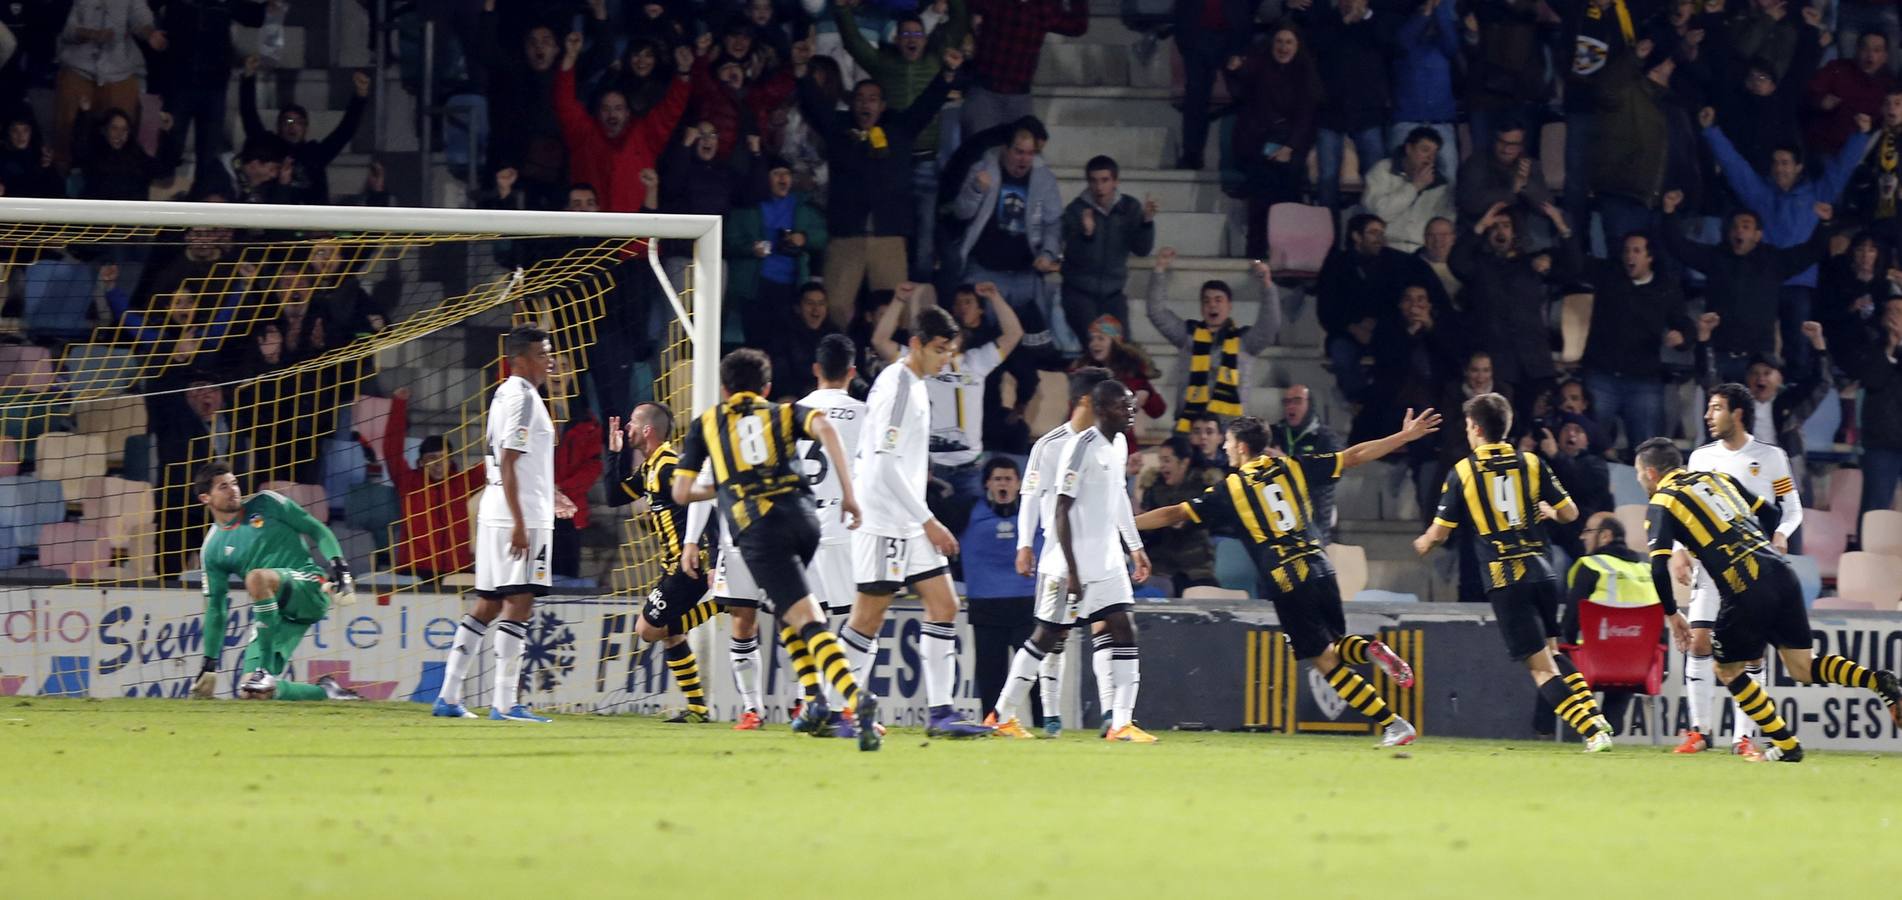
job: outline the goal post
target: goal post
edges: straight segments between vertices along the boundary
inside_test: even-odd
[[[295,676],[337,675],[376,699],[415,700],[433,696],[443,653],[473,583],[469,525],[480,492],[486,403],[504,366],[499,335],[512,324],[537,323],[551,330],[557,364],[546,391],[564,442],[557,457],[584,472],[562,490],[601,496],[600,446],[609,417],[628,415],[627,402],[651,397],[677,410],[676,432],[718,401],[722,314],[721,219],[717,216],[0,198],[0,694],[181,697],[209,641],[223,640],[221,694],[228,695],[254,613],[234,588],[231,621],[219,636],[203,622],[201,543],[209,520],[189,489],[193,472],[210,460],[232,465],[246,494],[272,488],[328,523],[360,576],[358,605],[333,609],[292,657]],[[527,699],[556,708],[616,711],[657,706],[670,685],[657,654],[641,654],[632,632],[640,601],[665,565],[658,536],[624,505],[567,534],[583,565],[539,611],[531,628]],[[472,701],[487,695],[487,659],[472,672]],[[186,416],[201,417],[202,431],[177,438]]]

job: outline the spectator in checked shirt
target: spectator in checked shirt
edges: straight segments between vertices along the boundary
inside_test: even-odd
[[[965,94],[961,117],[962,135],[972,135],[996,125],[1019,119],[1032,113],[1031,83],[1048,32],[1079,38],[1087,32],[1089,12],[1087,0],[969,0],[970,12],[982,22],[977,31],[973,67],[976,85]]]

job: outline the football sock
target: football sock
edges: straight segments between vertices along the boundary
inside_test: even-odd
[[[1738,740],[1756,736],[1756,726],[1749,718],[1740,711],[1735,711],[1733,703],[1734,718],[1733,743]],[[1757,663],[1746,664],[1744,674],[1761,688],[1765,683],[1765,674],[1763,666]]]
[[[275,686],[275,691],[273,699],[281,701],[319,701],[327,699],[327,695],[323,687],[315,684],[307,684],[283,680],[279,680]]]
[[[755,636],[748,638],[731,637],[729,651],[735,687],[742,700],[744,710],[759,712],[763,709],[760,688],[761,659],[759,638]]]
[[[863,634],[848,626],[839,631],[837,639],[849,664],[850,672],[859,685],[869,685],[872,667],[875,661],[878,642],[877,636]]]
[[[1574,692],[1562,677],[1553,677],[1538,687],[1542,699],[1554,709],[1556,715],[1577,732],[1587,738],[1593,737],[1602,730],[1594,720],[1600,715],[1595,701],[1589,693],[1581,694]]]
[[[1328,682],[1348,705],[1377,723],[1383,729],[1397,718],[1369,682],[1343,662],[1327,678]]]
[[[1051,656],[1039,650],[1027,639],[1012,656],[1007,680],[994,707],[997,719],[1000,724],[1022,716],[1023,708],[1027,701],[1032,684],[1039,681],[1041,666]]]
[[[1111,640],[1107,632],[1092,635],[1092,666],[1098,694],[1099,714],[1102,721],[1106,723],[1111,720],[1113,684],[1111,674]]]
[[[1135,644],[1112,646],[1109,651],[1113,691],[1111,711],[1112,731],[1131,725],[1140,684],[1139,650]]]
[[[819,695],[819,675],[807,645],[796,629],[789,626],[782,628],[780,635],[781,641],[786,650],[796,678],[800,685],[803,696],[809,701]]]
[[[1343,663],[1349,665],[1363,665],[1371,662],[1367,651],[1371,643],[1365,638],[1358,635],[1347,635],[1336,643],[1335,648]]]
[[[1716,703],[1716,684],[1714,659],[1709,655],[1687,654],[1684,679],[1686,700],[1692,729],[1710,737],[1714,735],[1712,709]]]
[[[1809,677],[1810,684],[1826,683],[1862,688],[1872,691],[1876,691],[1876,678],[1872,671],[1852,660],[1834,654],[1815,657],[1812,662]]]
[[[464,678],[469,664],[479,650],[487,625],[470,615],[464,615],[458,628],[444,666],[439,699],[446,703],[457,704],[461,702]]]
[[[829,709],[845,710],[844,700],[830,682],[817,677],[815,664],[815,679],[818,689],[823,696]],[[826,630],[837,638],[840,632],[844,627],[844,621],[842,617],[837,627],[826,623]],[[848,667],[850,659],[848,654]]]
[[[495,685],[492,707],[506,711],[519,704],[519,690],[528,623],[523,621],[504,620],[498,622],[494,643],[494,651],[496,659]]]
[[[687,642],[683,641],[676,645],[666,647],[664,653],[667,666],[684,695],[688,711],[703,713],[708,712],[705,688],[698,670],[697,658]]]
[[[1562,654],[1555,654],[1554,661],[1562,679],[1574,696],[1581,697],[1592,706],[1595,715],[1599,711],[1593,694],[1593,690],[1586,679],[1569,658]]]
[[[856,707],[859,699],[859,686],[838,640],[815,620],[800,627],[799,632],[810,651],[815,665],[825,680],[838,692],[844,706],[848,708]]]
[[[928,705],[934,708],[951,705],[953,698],[957,647],[955,622],[922,622],[919,641]]]
[[[669,629],[670,636],[684,635],[715,616],[720,610],[720,603],[714,599],[706,599],[696,604]]]
[[[1067,630],[1051,650],[1040,661],[1037,672],[1039,692],[1043,715],[1047,718],[1060,716],[1062,680],[1064,668],[1069,657],[1064,652],[1069,636]]]
[[[1762,687],[1745,675],[1741,675],[1726,684],[1739,709],[1751,718],[1761,730],[1762,734],[1769,739],[1780,749],[1789,750],[1798,746],[1798,741]]]

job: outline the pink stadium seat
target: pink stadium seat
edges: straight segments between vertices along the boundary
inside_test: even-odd
[[[326,494],[320,486],[284,481],[272,481],[260,486],[260,490],[274,491],[285,496],[295,502],[320,521],[327,523],[329,519],[329,506]]]
[[[1270,207],[1268,219],[1269,263],[1275,273],[1310,277],[1318,273],[1334,241],[1333,217],[1325,208],[1294,203],[1279,203]]]
[[[65,572],[72,579],[86,579],[94,577],[96,569],[104,568],[111,560],[112,549],[97,524],[62,522],[41,526],[39,540],[40,566]]]
[[[1843,524],[1844,533],[1852,538],[1856,535],[1861,502],[1862,476],[1861,470],[1838,466],[1829,477],[1826,510]]]
[[[1837,595],[1844,600],[1869,603],[1872,609],[1894,610],[1902,598],[1902,559],[1870,552],[1848,552],[1841,557],[1836,588]]]
[[[1832,596],[1819,598],[1811,608],[1815,610],[1875,610],[1875,605],[1867,600],[1855,600]]]
[[[0,389],[43,391],[50,389],[57,384],[56,370],[50,353],[46,348],[29,345],[0,345]]]
[[[1803,522],[1801,528],[1803,554],[1815,558],[1823,578],[1833,580],[1837,575],[1840,558],[1846,547],[1847,536],[1841,521],[1833,513],[1806,508],[1803,512]]]
[[[352,407],[351,428],[373,449],[379,461],[383,461],[384,439],[390,423],[389,417],[392,407],[392,401],[386,398],[369,396],[360,396]]]
[[[1860,530],[1862,550],[1881,554],[1902,559],[1902,512],[1891,509],[1872,509],[1863,515]]]
[[[0,477],[17,475],[20,469],[22,453],[22,442],[0,434]]]

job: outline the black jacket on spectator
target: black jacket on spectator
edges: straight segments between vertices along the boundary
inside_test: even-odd
[[[118,149],[111,148],[100,130],[103,120],[82,112],[75,119],[73,145],[75,166],[85,173],[81,199],[110,200],[149,200],[153,181],[170,175],[178,167],[182,152],[176,129],[159,131],[158,155],[154,156],[145,151],[135,133]]]
[[[1410,408],[1417,410],[1433,407],[1439,400],[1442,386],[1460,380],[1465,353],[1465,337],[1450,316],[1450,311],[1439,312],[1433,326],[1410,333],[1405,323],[1395,317],[1381,321],[1375,332],[1370,354],[1374,357],[1367,413],[1378,417],[1363,430],[1357,428],[1356,434],[1386,435],[1396,430],[1403,410]],[[1415,443],[1430,446],[1430,442]]]
[[[1827,342],[1842,365],[1852,367],[1859,363],[1864,350],[1881,348],[1875,344],[1883,338],[1881,316],[1884,302],[1889,298],[1892,287],[1886,276],[1894,257],[1889,249],[1878,244],[1878,255],[1870,278],[1857,277],[1853,265],[1853,251],[1829,258],[1821,265],[1818,289],[1812,307],[1812,317],[1824,327]],[[1855,307],[1860,298],[1867,298],[1870,308],[1867,313],[1858,312]]]
[[[1385,246],[1379,254],[1369,257],[1351,248],[1331,250],[1316,280],[1315,295],[1320,323],[1329,336],[1345,334],[1347,327],[1367,318],[1383,323],[1397,319],[1397,303],[1404,288],[1410,284],[1421,284],[1427,288],[1437,314],[1443,314],[1451,308],[1439,278],[1416,256]]]
[[[1878,346],[1864,356],[1858,375],[1866,391],[1862,412],[1862,442],[1867,447],[1890,450],[1902,449],[1902,363],[1889,356],[1883,347]]]
[[[320,140],[306,139],[291,148],[290,155],[296,166],[290,185],[305,204],[327,204],[331,201],[326,168],[349,144],[361,123],[367,104],[367,98],[357,96],[352,90],[343,118],[331,132]],[[257,109],[257,78],[241,78],[239,88],[241,116],[247,140],[275,133],[275,129],[267,128]],[[512,124],[502,126],[502,130],[508,130]]]
[[[1573,277],[1580,267],[1576,238],[1559,241],[1550,251],[1552,266],[1543,276],[1532,265],[1539,254],[1520,253],[1503,258],[1486,247],[1487,239],[1468,229],[1460,231],[1448,260],[1451,269],[1464,285],[1461,295],[1466,311],[1464,319],[1472,328],[1473,349],[1484,349],[1492,355],[1495,381],[1516,385],[1527,381],[1554,377],[1555,371],[1546,323],[1547,281],[1563,282]]]
[[[774,375],[774,400],[797,401],[816,388],[816,381],[812,373],[812,367],[816,360],[816,347],[821,340],[829,335],[842,332],[827,319],[816,329],[806,328],[803,322],[792,321],[775,333],[769,349]]]
[[[951,87],[940,75],[910,106],[902,110],[886,109],[875,126],[885,136],[886,146],[880,149],[858,136],[851,113],[829,109],[808,77],[800,80],[798,89],[802,112],[825,141],[832,182],[836,187],[830,194],[827,224],[831,238],[878,236],[911,236],[915,230],[915,207],[910,186],[913,144],[917,134],[929,124],[945,102]]]
[[[1465,82],[1468,108],[1494,112],[1515,110],[1544,100],[1547,86],[1544,48],[1540,39],[1539,0],[1478,0],[1469,7],[1479,27],[1479,41],[1468,65]],[[1488,148],[1473,148],[1476,154]]]
[[[1294,17],[1308,29],[1308,39],[1327,95],[1317,117],[1320,128],[1349,133],[1376,127],[1384,128],[1389,122],[1392,105],[1388,57],[1391,34],[1375,13],[1353,23],[1344,23],[1337,9],[1330,3],[1317,3],[1306,13],[1296,13]]]
[[[1685,299],[1677,279],[1655,268],[1651,280],[1642,285],[1634,283],[1617,262],[1594,261],[1587,271],[1587,278],[1596,289],[1587,341],[1581,361],[1586,369],[1600,373],[1645,378],[1661,377],[1660,351],[1665,330],[1674,328],[1690,342],[1696,338],[1685,310]]]
[[[521,51],[521,33],[510,33],[510,45],[505,49],[500,43],[498,13],[492,11],[482,13],[476,54],[488,71],[488,98],[493,117],[488,151],[491,168],[515,167],[524,181],[531,183],[531,202],[550,205],[567,187],[568,154],[550,98],[556,64],[541,73],[531,69]],[[657,73],[663,65],[671,72],[671,61],[664,57],[657,64]]]
[[[1787,248],[1775,248],[1765,239],[1749,253],[1738,257],[1726,244],[1714,245],[1690,241],[1682,236],[1682,224],[1675,214],[1667,217],[1662,232],[1665,246],[1678,261],[1706,275],[1706,311],[1719,313],[1723,320],[1711,338],[1712,350],[1721,353],[1771,353],[1775,347],[1779,287],[1787,280],[1819,262],[1827,247],[1829,229],[1818,227],[1809,243]]]
[[[0,184],[8,197],[58,198],[65,196],[65,185],[57,170],[48,165],[42,165],[42,149],[44,145],[41,135],[31,115],[14,116],[7,124],[9,130],[14,122],[23,122],[34,131],[27,147],[15,150],[10,142],[0,141]]]
[[[151,3],[159,27],[167,36],[170,45],[152,71],[154,92],[163,94],[176,89],[203,88],[221,89],[230,81],[233,50],[229,31],[234,23],[251,28],[261,27],[265,23],[267,4],[256,0],[158,0]]]

